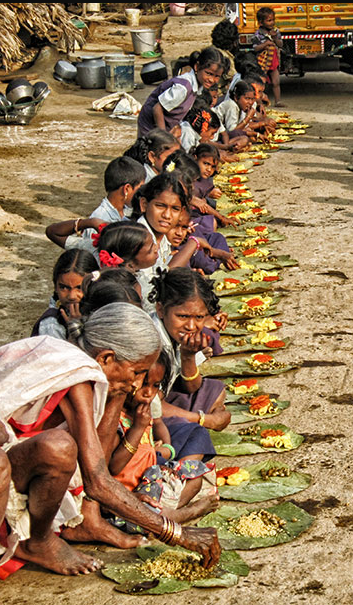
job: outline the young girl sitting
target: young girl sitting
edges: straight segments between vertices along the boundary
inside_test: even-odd
[[[171,133],[159,128],[155,128],[146,135],[138,138],[132,146],[124,152],[124,156],[132,158],[140,163],[144,166],[146,174],[145,183],[147,183],[158,174],[162,171],[163,164],[167,157],[175,151],[180,148],[180,143]]]
[[[142,290],[143,307],[147,312],[154,311],[153,306],[149,303],[147,298],[151,288],[150,281],[154,276],[158,267],[162,269],[167,268],[171,255],[170,245],[166,236],[169,230],[177,224],[182,208],[187,205],[187,195],[184,190],[183,186],[176,176],[171,172],[163,172],[139,190],[133,200],[134,218],[138,217],[138,223],[144,225],[151,234],[153,242],[157,245],[158,251],[158,257],[156,263],[148,268],[147,267],[139,271],[138,277]]]
[[[191,219],[191,212],[189,208],[183,208],[177,225],[169,231],[167,236],[169,241],[175,252],[172,260],[169,264],[170,269],[177,266],[189,266],[194,269],[200,270],[204,274],[209,275],[218,269],[222,261],[229,270],[239,268],[233,253],[229,248],[225,238],[222,234],[216,232],[212,233],[204,233],[201,226],[193,223]]]
[[[54,266],[53,273],[54,293],[49,302],[49,307],[37,321],[32,330],[31,336],[48,335],[58,338],[67,339],[68,334],[67,332],[66,319],[70,312],[70,305],[77,303],[81,300],[83,295],[81,286],[84,276],[98,269],[97,262],[91,253],[84,250],[72,249],[63,253],[59,258]]]
[[[151,414],[151,401],[155,398],[166,380],[166,367],[169,362],[168,356],[163,350],[159,358],[150,369],[141,388],[126,399],[120,418],[120,425],[116,441],[116,445],[109,464],[110,472],[127,488],[148,497],[158,505],[163,514],[176,521],[185,522],[202,515],[216,508],[218,500],[213,489],[208,498],[189,504],[190,500],[200,491],[203,475],[210,473],[213,467],[207,467],[201,460],[202,454],[191,455],[189,459],[177,462],[175,449],[170,443],[169,433],[162,420],[153,420]],[[157,465],[156,441],[162,442],[157,448],[164,456],[162,466]],[[208,444],[209,448],[213,449],[212,444]]]
[[[126,221],[118,223],[110,223],[103,228],[98,236],[94,236],[99,256],[100,263],[102,267],[109,266],[121,266],[135,273],[140,270],[152,267],[156,262],[158,258],[158,247],[149,230],[142,224],[137,223],[133,221]]]
[[[222,196],[222,191],[218,188],[214,188],[213,181],[213,176],[217,169],[220,160],[220,156],[217,148],[213,145],[205,143],[201,143],[194,151],[194,155],[200,169],[200,176],[194,184],[194,192],[197,197],[202,198],[209,198],[217,199]],[[215,208],[215,204],[211,201],[211,205]]]
[[[144,104],[140,112],[138,120],[138,136],[147,135],[155,126],[170,131],[182,121],[192,106],[201,87],[207,89],[218,82],[223,72],[223,55],[214,47],[210,46],[202,50],[195,62],[195,52],[190,62],[194,68],[189,72],[173,78],[162,83],[153,91]]]
[[[185,120],[181,122],[181,144],[187,154],[198,145],[200,141],[208,141],[212,139],[220,127],[221,123],[218,117],[205,103],[202,99],[195,101],[194,105],[185,117]]]
[[[163,416],[180,416],[191,422],[196,422],[209,428],[220,430],[229,424],[230,415],[226,410],[224,404],[225,393],[223,383],[215,379],[202,378],[198,366],[205,358],[201,351],[208,347],[208,340],[202,330],[208,317],[219,313],[218,297],[213,292],[212,285],[198,273],[186,267],[173,269],[153,280],[154,288],[150,296],[151,302],[156,302],[156,312],[152,316],[160,333],[163,345],[171,360],[172,376],[168,386],[168,394],[163,403]]]
[[[231,143],[232,138],[246,135],[246,128],[253,117],[255,113],[255,108],[252,107],[255,101],[254,90],[251,85],[243,81],[239,81],[231,92],[230,91],[229,99],[224,101],[214,108],[215,111],[224,125],[229,135]],[[248,140],[244,139],[245,145],[248,144]]]

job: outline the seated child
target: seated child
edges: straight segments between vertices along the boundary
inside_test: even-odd
[[[236,137],[242,135],[246,135],[246,129],[249,123],[255,114],[255,110],[252,106],[255,100],[254,90],[251,85],[243,81],[239,81],[234,88],[229,94],[229,99],[224,101],[214,108],[215,111],[224,125],[229,135],[231,141],[233,137]]]
[[[70,304],[79,303],[83,295],[81,286],[85,276],[98,268],[97,262],[91,253],[84,250],[72,249],[63,253],[59,258],[54,266],[53,273],[54,292],[49,303],[49,307],[36,322],[32,330],[31,336],[48,335],[66,340],[68,336],[66,322],[67,315],[70,315]]]
[[[196,101],[191,109],[185,117],[184,121],[181,122],[181,144],[186,153],[189,153],[191,149],[198,145],[200,141],[208,141],[212,139],[220,127],[221,125],[219,118],[205,103],[202,99]]]
[[[208,436],[202,431],[203,439],[189,444],[190,457],[179,458],[171,442],[169,432],[161,418],[153,419],[151,413],[151,402],[156,398],[160,399],[158,394],[168,381],[167,370],[169,363],[168,355],[163,350],[160,356],[150,369],[141,388],[127,396],[120,417],[120,425],[116,439],[116,445],[110,460],[109,468],[114,477],[129,489],[151,498],[163,513],[173,520],[183,522],[193,519],[217,507],[217,499],[214,488],[207,499],[189,505],[190,501],[200,491],[203,475],[209,474],[214,466],[207,467],[201,460],[204,455],[200,448],[209,450],[212,456],[214,450]],[[159,458],[163,466],[157,465],[157,450],[163,456]],[[188,434],[192,435],[194,431],[187,430]],[[197,452],[192,452],[196,448]]]
[[[130,148],[124,152],[124,155],[134,159],[144,166],[146,174],[145,184],[153,178],[162,171],[163,163],[171,153],[180,148],[180,144],[173,134],[159,128],[155,128],[146,135],[138,138]]]
[[[183,120],[195,101],[198,93],[202,87],[206,89],[218,82],[224,70],[224,66],[222,52],[211,46],[204,49],[199,53],[190,55],[189,62],[192,68],[189,72],[172,78],[160,84],[145,101],[138,118],[138,137],[145,135],[156,126],[169,131]]]
[[[109,163],[104,174],[104,182],[107,195],[90,216],[90,221],[80,218],[49,225],[46,230],[47,237],[56,244],[66,249],[75,248],[86,249],[93,253],[91,237],[94,232],[95,227],[101,223],[125,220],[131,215],[131,201],[134,194],[145,181],[145,171],[139,162],[131,158],[122,156]],[[78,237],[84,228],[83,237]],[[98,219],[97,223],[94,219]]]

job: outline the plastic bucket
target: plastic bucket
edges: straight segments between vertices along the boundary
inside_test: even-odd
[[[140,9],[125,9],[125,13],[127,25],[131,27],[135,27],[139,26],[140,14]]]
[[[169,4],[170,10],[170,14],[173,16],[181,16],[185,14],[185,11],[186,3],[171,3]]]
[[[133,92],[134,88],[134,63],[135,59],[134,55],[114,54],[105,55],[105,61],[106,65],[105,69],[106,81],[106,90],[109,92]]]
[[[154,51],[156,46],[156,33],[154,29],[138,29],[134,30],[130,30],[135,55],[136,54],[140,54],[144,52]]]

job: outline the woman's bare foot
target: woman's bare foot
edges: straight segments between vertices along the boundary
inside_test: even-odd
[[[72,575],[87,574],[97,571],[105,564],[100,560],[76,550],[53,533],[45,540],[38,540],[31,538],[20,543],[15,554],[22,559],[35,563],[47,569],[63,575]]]
[[[66,528],[60,533],[64,539],[76,542],[102,542],[116,547],[122,549],[134,548],[143,545],[146,540],[140,535],[130,535],[121,531],[102,518],[100,512],[98,503],[84,500],[82,511],[85,520],[79,525],[74,528]]]
[[[190,521],[199,517],[201,517],[215,510],[219,507],[219,494],[213,494],[205,498],[201,499],[184,506],[179,509],[175,509],[163,508],[162,514],[174,521],[181,523]]]

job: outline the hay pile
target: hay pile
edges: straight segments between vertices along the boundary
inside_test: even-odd
[[[75,40],[82,46],[85,39],[72,22],[70,14],[66,11],[63,4],[57,3],[0,3],[0,66],[7,71],[29,59],[27,47],[19,35],[20,29],[22,28],[40,40],[45,40],[59,49],[67,52],[74,49]]]

